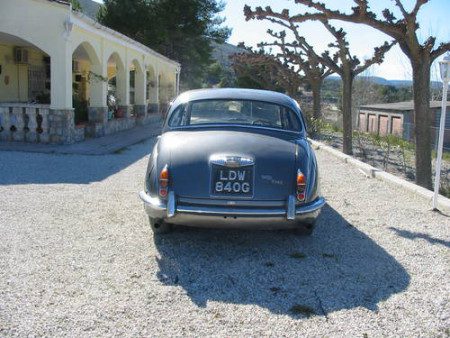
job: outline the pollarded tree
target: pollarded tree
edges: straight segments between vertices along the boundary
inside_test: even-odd
[[[441,55],[450,50],[450,42],[442,43],[436,47],[436,38],[431,36],[421,42],[418,35],[419,24],[417,19],[419,11],[423,5],[429,2],[429,0],[416,0],[412,9],[407,10],[402,0],[392,0],[400,13],[401,18],[397,18],[391,10],[387,8],[382,11],[382,18],[369,9],[369,0],[353,0],[356,5],[352,9],[352,13],[346,13],[339,10],[332,10],[324,3],[312,0],[294,0],[298,4],[302,4],[316,11],[312,13],[306,13],[290,16],[287,9],[275,14],[269,7],[264,10],[260,7],[256,9],[256,16],[266,16],[280,20],[286,20],[292,23],[297,24],[307,21],[324,20],[337,20],[370,26],[394,38],[410,61],[412,67],[413,77],[415,134],[416,154],[416,183],[430,189],[432,185],[431,178],[431,119],[429,106],[430,96],[430,69],[433,62]]]
[[[232,61],[232,66],[236,74],[237,80],[237,84],[240,86],[279,91],[283,91],[293,97],[298,96],[298,89],[302,82],[302,77],[300,74],[300,69],[296,69],[285,62],[283,62],[273,55],[265,53],[263,49],[255,52],[247,47],[247,53],[234,54],[230,57]]]
[[[381,46],[375,48],[372,58],[364,60],[363,64],[356,56],[351,55],[349,48],[349,44],[346,38],[346,34],[343,29],[337,29],[330,24],[327,19],[318,19],[335,38],[335,42],[330,44],[329,47],[338,49],[332,56],[329,50],[325,51],[319,58],[319,61],[324,64],[334,72],[340,75],[342,82],[342,103],[343,125],[343,153],[348,154],[353,154],[352,139],[353,124],[352,115],[352,100],[353,82],[356,76],[368,69],[371,65],[379,64],[383,61],[385,53],[395,44],[386,42]],[[244,11],[247,20],[253,19],[266,20],[280,25],[292,31],[295,37],[297,44],[305,44],[305,38],[301,36],[298,30],[298,26],[295,22],[292,16],[289,15],[289,11],[285,10],[280,13],[273,12],[270,7],[266,7],[264,11],[260,6],[253,11],[249,6],[245,6]]]
[[[277,39],[271,43],[260,43],[259,47],[278,47],[280,51],[276,56],[283,59],[287,63],[293,65],[294,70],[296,68],[302,71],[304,75],[304,81],[310,85],[313,96],[313,119],[319,119],[322,117],[321,108],[321,91],[324,79],[328,76],[334,73],[334,71],[322,62],[320,57],[314,50],[312,46],[308,44],[306,40],[302,37],[291,43],[286,43],[286,32],[284,31],[277,33],[271,30],[267,30],[268,34]]]

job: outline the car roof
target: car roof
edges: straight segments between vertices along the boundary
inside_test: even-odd
[[[295,111],[299,110],[298,104],[293,99],[286,95],[281,93],[271,91],[251,89],[235,88],[218,88],[216,89],[201,89],[188,91],[179,95],[174,102],[173,107],[177,107],[179,104],[191,101],[201,100],[220,99],[250,100],[268,102],[289,107]]]

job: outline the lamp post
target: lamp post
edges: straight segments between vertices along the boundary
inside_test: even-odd
[[[440,71],[441,77],[443,84],[443,89],[442,102],[440,124],[438,145],[436,163],[436,172],[434,188],[434,192],[432,204],[433,210],[437,210],[437,201],[439,192],[441,168],[443,149],[444,136],[446,120],[447,95],[448,85],[450,81],[450,55],[448,52],[443,60],[439,62],[440,66]]]

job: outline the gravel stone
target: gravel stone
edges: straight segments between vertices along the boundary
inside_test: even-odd
[[[322,192],[328,200],[312,237],[301,237],[290,231],[257,231],[178,228],[174,233],[154,238],[137,193],[142,187],[147,158],[154,140],[149,140],[116,154],[101,156],[65,155],[11,152],[0,152],[0,336],[58,336],[81,337],[126,336],[274,336],[278,337],[297,336],[373,337],[390,336],[447,336],[450,328],[449,285],[450,217],[433,212],[421,198],[380,181],[367,178],[349,164],[343,163],[324,152],[317,151],[322,183]],[[302,253],[303,259],[291,258],[296,253]]]

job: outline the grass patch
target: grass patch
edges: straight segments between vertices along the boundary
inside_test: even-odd
[[[314,309],[308,306],[304,305],[296,304],[290,308],[290,312],[296,315],[300,315],[308,317],[308,318],[312,316],[316,315],[316,313]]]
[[[450,162],[450,152],[444,150],[443,153],[442,159],[447,162]],[[436,159],[437,155],[437,152],[434,150],[432,150],[432,158],[435,159]]]
[[[290,257],[296,259],[305,259],[307,257],[304,253],[300,252],[294,252],[290,254]]]

